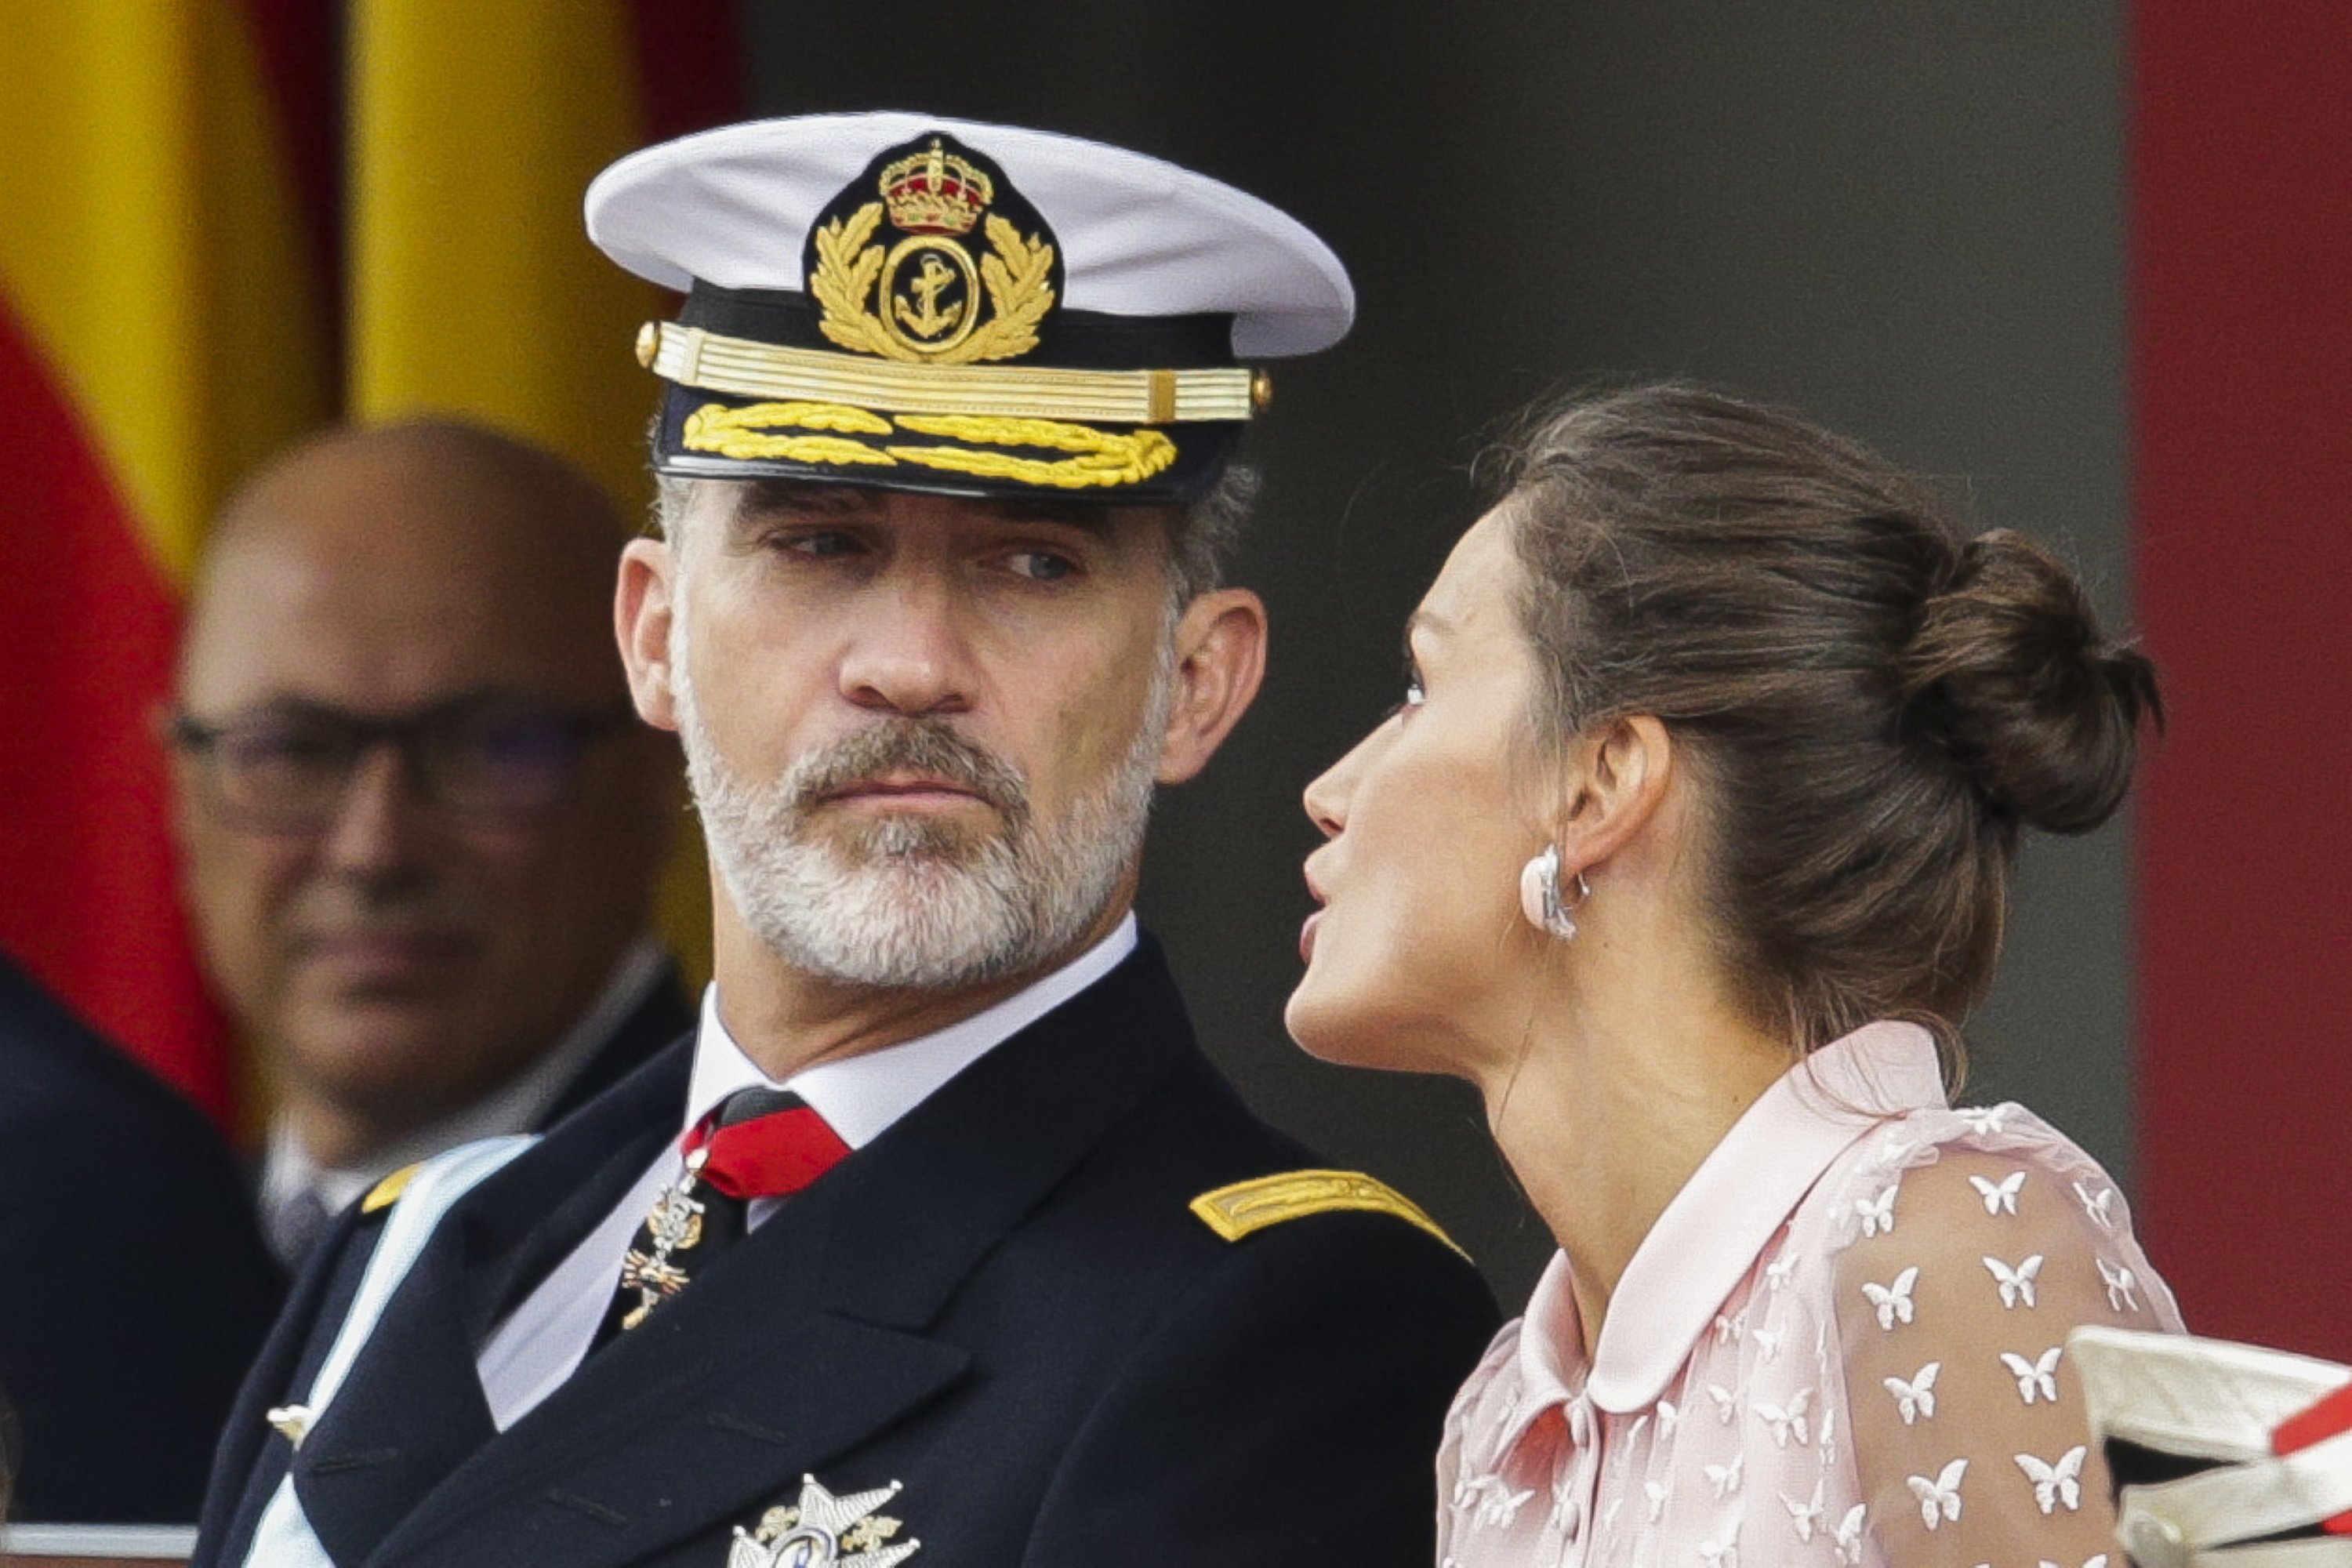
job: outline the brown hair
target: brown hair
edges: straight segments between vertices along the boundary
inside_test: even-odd
[[[2104,822],[2126,793],[2142,713],[2162,721],[2155,668],[2143,655],[2104,636],[2074,574],[2046,547],[2006,529],[1965,540],[1922,487],[1870,452],[1785,412],[1686,385],[1662,384],[1542,408],[1507,452],[1506,510],[1528,580],[1520,614],[1546,676],[1536,728],[1546,747],[1615,717],[1654,714],[1685,747],[1706,798],[1707,896],[1717,943],[1752,1015],[1809,1050],[1877,1017],[1914,1017],[1949,1029],[1986,992],[2000,942],[2020,826],[2078,834]]]

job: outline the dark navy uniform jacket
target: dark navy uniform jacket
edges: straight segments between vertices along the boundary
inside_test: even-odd
[[[205,1466],[247,1365],[262,1341],[283,1292],[282,1279],[261,1238],[235,1156],[197,1110],[114,1045],[100,1037],[11,963],[0,959],[0,1465],[17,1465],[11,1518],[50,1522],[187,1522],[204,1493]]]
[[[1257,1121],[1199,1052],[1158,947],[1148,940],[1109,975],[982,1058],[806,1190],[501,1435],[493,1431],[474,1364],[486,1335],[614,1204],[680,1128],[693,1044],[685,1040],[461,1198],[436,1231],[331,1405],[297,1450],[265,1417],[304,1394],[383,1218],[350,1215],[305,1275],[247,1387],[218,1458],[195,1568],[240,1562],[268,1497],[290,1468],[304,1512],[338,1567],[683,1564],[727,1568],[733,1531],[799,1499],[804,1474],[836,1496],[903,1483],[881,1512],[902,1523],[892,1543],[921,1542],[908,1567],[1265,1564],[1427,1565],[1433,1547],[1433,1458],[1446,1405],[1497,1324],[1492,1299],[1470,1264],[1423,1229],[1381,1212],[1315,1212],[1228,1241],[1188,1207],[1220,1186],[1315,1164],[1306,1150]]]

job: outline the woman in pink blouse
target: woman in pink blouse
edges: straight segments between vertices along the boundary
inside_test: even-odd
[[[1668,385],[1568,404],[1538,420],[1517,447],[1507,496],[1464,536],[1409,626],[1410,683],[1401,709],[1307,792],[1308,812],[1329,838],[1306,868],[1321,908],[1301,937],[1309,967],[1287,1010],[1295,1037],[1330,1060],[1465,1076],[1483,1091],[1490,1130],[1561,1247],[1520,1321],[1506,1328],[1455,1403],[1439,1460],[1441,1556],[1447,1564],[1981,1564],[2106,1568],[2113,1516],[2063,1341],[2081,1323],[2179,1329],[2173,1300],[2134,1240],[2123,1196],[2084,1152],[2023,1108],[1948,1109],[1942,1057],[1992,977],[2021,828],[2080,834],[2104,823],[2126,794],[2141,719],[2158,713],[2151,665],[2101,633],[2073,575],[2042,546],[2012,531],[1963,539],[1914,485],[1873,455],[1781,412]]]

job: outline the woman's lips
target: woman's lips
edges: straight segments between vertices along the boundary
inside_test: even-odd
[[[1307,916],[1302,926],[1299,938],[1299,951],[1302,963],[1311,963],[1317,930],[1324,916],[1325,910],[1318,910]]]

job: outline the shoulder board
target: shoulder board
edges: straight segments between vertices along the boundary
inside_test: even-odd
[[[1281,1173],[1223,1186],[1198,1196],[1189,1205],[1192,1213],[1226,1241],[1238,1242],[1255,1232],[1292,1220],[1327,1212],[1356,1211],[1385,1214],[1402,1220],[1428,1233],[1467,1260],[1468,1257],[1426,1213],[1385,1184],[1360,1173],[1329,1170],[1306,1170]]]
[[[372,1215],[392,1206],[400,1197],[423,1163],[418,1161],[385,1177],[368,1192],[361,1202],[360,1208],[362,1215]]]

